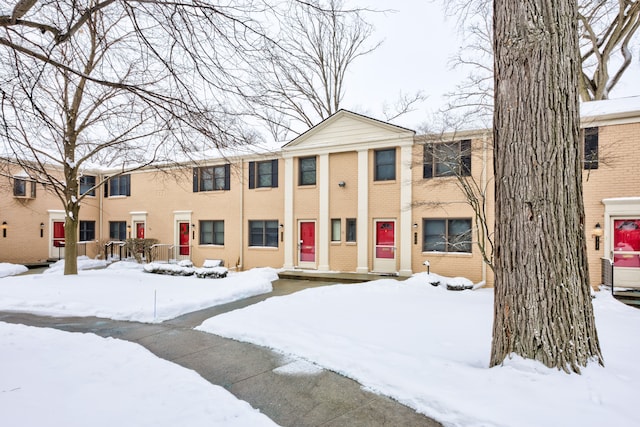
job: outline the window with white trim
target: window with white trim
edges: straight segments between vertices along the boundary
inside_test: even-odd
[[[446,252],[471,253],[472,245],[472,240],[471,219],[423,219],[423,251]]]
[[[224,245],[224,220],[201,220],[199,228],[200,230],[200,238],[199,245]]]
[[[429,143],[424,145],[423,178],[427,178],[449,176],[470,176],[471,172],[471,140],[463,140],[459,141],[440,143]]]
[[[254,247],[278,247],[278,221],[274,220],[254,220],[249,222],[249,246]]]

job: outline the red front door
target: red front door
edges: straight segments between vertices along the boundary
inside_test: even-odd
[[[53,221],[53,247],[65,247],[65,235],[64,222],[60,221]]]
[[[613,247],[614,267],[632,267],[636,268],[640,267],[640,219],[633,219],[616,219],[613,223],[614,249]]]
[[[395,258],[395,236],[394,229],[395,223],[392,221],[376,221],[376,258],[383,259],[391,259]]]
[[[315,263],[315,222],[300,222],[300,262]]]
[[[145,228],[144,223],[136,223],[136,237],[139,239],[144,239],[145,237]]]
[[[190,248],[189,241],[189,223],[185,222],[181,222],[179,225],[179,255],[189,255]]]

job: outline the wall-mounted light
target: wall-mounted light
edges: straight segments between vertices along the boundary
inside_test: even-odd
[[[40,237],[43,238],[44,231],[45,225],[42,221],[40,224]]]
[[[195,240],[195,232],[196,224],[194,223],[191,224],[192,230],[192,239]]]
[[[417,223],[414,223],[412,227],[413,227],[414,231],[413,239],[414,241],[414,245],[417,245],[418,243],[418,235],[417,231],[418,225]]]
[[[595,239],[595,249],[598,250],[600,249],[600,238],[601,238],[603,234],[603,230],[600,224],[601,223],[597,223],[592,231],[592,235]]]
[[[6,221],[3,221],[2,224],[1,229],[2,227],[3,238],[6,238],[7,234],[7,228],[8,226]]]
[[[340,181],[338,184],[338,185],[340,188],[344,188],[346,186],[346,182],[344,181]]]
[[[279,224],[280,234],[280,241],[283,242],[283,232],[284,226],[283,224]]]
[[[132,228],[130,224],[128,224],[127,227],[128,237],[131,238],[131,230]]]

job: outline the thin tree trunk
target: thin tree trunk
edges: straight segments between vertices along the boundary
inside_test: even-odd
[[[528,0],[522,1],[494,0],[495,102],[494,125],[496,200],[495,299],[491,366],[499,365],[512,353],[542,362],[547,366],[577,372],[591,359],[602,362],[591,302],[585,241],[581,151],[579,147],[578,77],[580,68],[577,34],[577,6],[575,0]]]

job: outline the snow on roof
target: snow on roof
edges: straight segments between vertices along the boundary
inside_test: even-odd
[[[640,96],[633,96],[629,97],[596,101],[582,102],[580,106],[581,119],[598,117],[603,119],[607,118],[636,116],[640,116]]]

